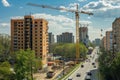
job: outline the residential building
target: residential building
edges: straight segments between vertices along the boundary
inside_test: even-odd
[[[49,34],[48,32],[48,39],[50,44],[53,44],[55,41],[54,36],[51,31]]]
[[[106,31],[106,50],[108,51],[112,50],[112,46],[113,48],[112,43],[112,31]]]
[[[101,43],[101,47],[105,49],[106,51],[106,37],[105,35],[102,39]]]
[[[25,15],[27,16],[24,16],[24,18],[11,19],[11,51],[16,51],[20,49],[26,50],[26,49],[30,48],[30,49],[35,51],[35,54],[37,58],[41,58],[42,60],[43,66],[44,68],[47,64],[47,60],[48,46],[48,23],[45,19],[39,18],[34,18],[34,16],[29,15]]]
[[[94,42],[94,43],[96,46],[100,46],[101,42],[102,41],[98,38],[96,38]]]
[[[48,33],[49,46],[49,53],[53,52],[52,51],[52,46],[54,43],[54,36],[51,31],[50,33]]]
[[[79,30],[79,36],[80,40],[79,38],[80,42],[81,42],[85,44],[87,47],[89,43],[88,28],[86,27],[80,27]]]
[[[115,49],[116,51],[120,52],[120,18],[116,18],[112,24],[112,30],[113,30],[113,46],[115,46]],[[116,45],[116,46],[115,45]]]
[[[60,34],[62,35],[57,35],[57,43],[74,43],[74,37],[72,33],[66,32],[64,33]]]

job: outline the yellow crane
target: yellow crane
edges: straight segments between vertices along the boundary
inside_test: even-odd
[[[27,5],[39,7],[52,9],[59,10],[61,10],[69,12],[74,12],[75,13],[76,21],[76,62],[77,64],[80,57],[80,53],[79,42],[79,13],[88,14],[88,15],[92,15],[94,14],[90,12],[80,11],[78,9],[78,5],[76,6],[76,10],[73,10],[64,8],[60,8],[46,5],[43,5],[31,3],[27,3]]]

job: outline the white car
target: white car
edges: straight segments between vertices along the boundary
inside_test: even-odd
[[[68,80],[73,80],[73,78],[68,78]]]
[[[90,76],[88,75],[86,75],[85,80],[91,80]]]

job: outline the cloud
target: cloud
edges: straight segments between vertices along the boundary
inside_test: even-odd
[[[0,23],[0,27],[9,27],[10,25],[10,23]]]
[[[77,0],[80,2],[84,2],[88,0],[86,0]]]
[[[0,23],[0,35],[1,33],[4,34],[10,34],[10,23]]]
[[[23,9],[23,7],[18,7],[21,9]]]
[[[102,17],[106,18],[111,17],[118,17],[120,13],[120,2],[119,4],[120,0],[100,0],[98,1],[94,1],[87,3],[89,4],[84,5],[82,9],[84,10],[93,12],[95,17]]]
[[[24,17],[22,16],[15,16],[11,17],[11,19],[24,19]]]
[[[61,32],[66,32],[67,30],[68,29],[73,32],[75,32],[72,30],[75,30],[75,22],[71,19],[62,15],[52,16],[54,15],[48,14],[42,13],[44,14],[34,14],[32,15],[36,18],[43,18],[47,20],[48,20],[49,25],[48,23],[49,28],[49,32],[52,32],[56,35],[63,33]]]
[[[67,7],[65,6],[60,6],[59,8],[67,9],[70,10],[74,10],[72,11],[76,10],[76,6],[80,4],[78,3],[70,3]],[[67,12],[63,10],[62,10],[59,12]]]
[[[6,7],[10,7],[10,5],[7,0],[2,0],[3,5]]]
[[[99,38],[100,38],[100,29],[92,27],[93,26],[89,26],[88,29],[89,39],[91,40],[95,40],[96,36]]]
[[[79,22],[81,23],[79,24],[91,24],[93,22],[89,21],[85,21],[83,20]]]

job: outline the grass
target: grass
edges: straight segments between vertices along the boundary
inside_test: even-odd
[[[74,72],[77,70],[75,69],[78,69],[80,64],[77,64],[71,68],[70,69],[67,74],[66,74],[61,78],[58,80],[62,80],[63,78],[66,79]]]

